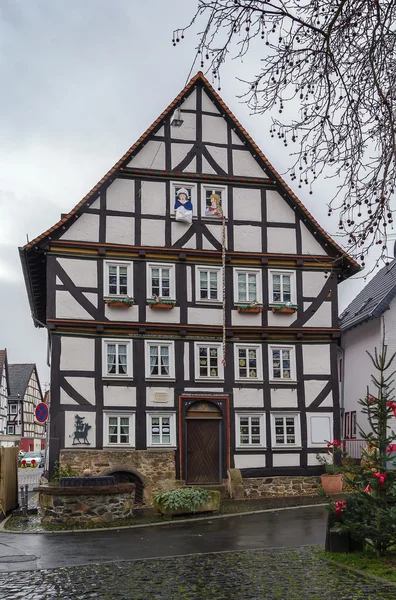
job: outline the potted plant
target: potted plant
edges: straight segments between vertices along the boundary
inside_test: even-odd
[[[340,447],[340,443],[337,439],[327,443],[328,451],[331,460],[329,461],[321,455],[317,454],[317,461],[324,466],[325,473],[321,475],[321,485],[327,494],[336,494],[341,492],[343,488],[343,474],[340,466],[339,466],[334,462],[334,458],[337,453],[342,453]]]
[[[173,515],[186,514],[200,512],[211,512],[219,510],[220,504],[220,492],[215,490],[205,490],[200,488],[188,487],[183,487],[169,491],[155,494],[153,497],[154,506],[162,515]]]
[[[290,314],[291,314],[295,313],[299,306],[295,305],[294,306],[291,302],[287,302],[285,303],[273,305],[270,305],[273,313]]]
[[[257,302],[259,301],[254,301],[250,303],[245,305],[241,304],[237,305],[237,311],[243,313],[261,313],[262,311],[262,305]]]
[[[177,301],[166,298],[162,298],[158,296],[154,296],[152,299],[148,299],[147,302],[151,309],[166,309],[171,310],[175,306],[176,302]]]
[[[123,298],[111,297],[105,299],[105,304],[110,307],[119,307],[128,308],[134,305],[134,299],[128,296],[128,297]]]

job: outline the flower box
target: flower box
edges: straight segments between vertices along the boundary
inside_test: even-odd
[[[263,312],[262,311],[262,306],[237,306],[237,311],[241,313],[251,313],[255,314]]]
[[[296,312],[296,307],[290,307],[282,306],[276,307],[278,306],[272,306],[271,309],[273,313],[292,314]]]
[[[150,302],[148,303],[151,309],[161,309],[170,310],[174,308],[175,304],[176,303],[166,302],[156,302],[152,303]]]
[[[177,515],[190,514],[210,512],[215,512],[219,510],[220,506],[221,499],[221,495],[219,491],[215,490],[210,490],[208,494],[208,500],[203,504],[192,510],[188,508],[181,508],[177,509],[165,508],[163,502],[154,501],[154,506],[159,513],[163,515],[167,515],[172,516]]]
[[[128,308],[134,305],[134,300],[131,298],[106,298],[105,300],[105,304],[110,307],[117,307]]]

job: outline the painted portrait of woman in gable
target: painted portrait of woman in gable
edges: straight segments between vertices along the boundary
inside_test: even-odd
[[[176,221],[178,221],[190,224],[192,223],[193,208],[191,200],[191,189],[187,189],[183,187],[181,188],[176,188],[175,193],[175,205],[174,205]]]

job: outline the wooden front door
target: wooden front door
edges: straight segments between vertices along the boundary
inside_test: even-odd
[[[220,483],[220,442],[219,433],[221,421],[217,420],[203,419],[189,419],[187,422],[187,483]]]

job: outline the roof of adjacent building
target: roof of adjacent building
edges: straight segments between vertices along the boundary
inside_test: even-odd
[[[10,393],[9,374],[9,369],[7,361],[7,351],[6,349],[2,350],[1,348],[0,353],[0,382],[1,380],[3,375],[4,369],[6,373],[6,380],[8,388],[8,394]]]
[[[340,316],[340,326],[343,331],[347,330],[368,320],[376,318],[380,316],[389,308],[389,304],[396,295],[396,258],[389,265],[385,265],[367,284],[342,313]]]
[[[34,363],[28,364],[13,364],[9,365],[10,387],[10,399],[23,399],[31,376],[34,369],[36,369],[36,365]]]

